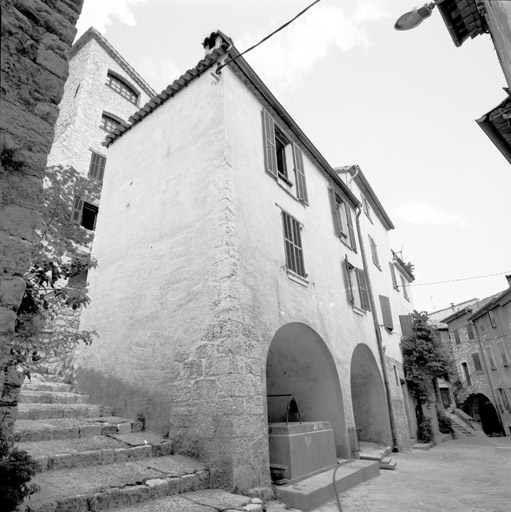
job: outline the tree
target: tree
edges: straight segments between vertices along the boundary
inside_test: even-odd
[[[9,358],[5,367],[0,369],[4,376],[4,383],[0,404],[0,474],[15,470],[21,464],[32,469],[26,472],[28,480],[35,469],[28,458],[13,449],[13,431],[19,395],[25,378],[35,366],[40,366],[52,355],[61,355],[71,350],[80,342],[91,344],[94,333],[63,326],[48,340],[42,336],[43,327],[52,325],[56,318],[64,312],[77,312],[89,302],[85,280],[78,278],[95,266],[89,250],[93,234],[71,220],[75,197],[85,197],[93,201],[99,199],[100,184],[84,177],[71,167],[54,166],[46,169],[44,180],[44,191],[39,214],[40,220],[33,249],[30,268],[23,277],[26,286],[22,301],[17,311],[15,330],[11,337]],[[21,481],[21,492],[14,490],[11,494],[20,497],[34,490]]]
[[[445,377],[449,380],[449,375],[452,371],[452,362],[447,350],[442,344],[429,323],[427,313],[414,311],[412,315],[412,336],[401,341],[401,348],[403,356],[403,367],[408,388],[411,395],[416,400],[416,413],[420,440],[427,441],[432,439],[433,433],[431,425],[431,420],[424,415],[423,406],[429,406],[431,402],[429,387],[435,382],[437,377]]]

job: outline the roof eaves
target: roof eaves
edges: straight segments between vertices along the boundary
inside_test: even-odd
[[[339,176],[294,120],[243,57],[239,57],[240,53],[232,44],[227,51],[231,58],[237,60],[226,63],[231,64],[230,68],[234,73],[239,72],[251,83],[254,92],[264,100],[286,124],[303,146],[317,162],[319,166],[330,180],[340,189],[351,203],[353,207],[357,207],[361,204],[358,199]]]
[[[506,159],[511,163],[511,128],[509,124],[511,117],[511,97],[508,97],[496,107],[480,118],[476,120],[477,123]]]
[[[497,307],[502,306],[506,304],[511,301],[511,287],[501,292],[482,301],[489,300],[484,305],[472,314],[469,318],[470,322],[482,316],[489,311]]]
[[[477,0],[444,0],[437,4],[439,10],[449,33],[455,46],[459,47],[470,37],[472,39],[478,35],[488,32],[488,25],[484,16],[479,10]]]
[[[349,173],[360,188],[365,197],[366,197],[377,216],[387,230],[391,230],[395,228],[393,223],[377,196],[366,177],[359,166],[356,163],[355,165],[339,167],[334,169],[338,173]]]
[[[188,70],[159,94],[154,97],[130,117],[128,125],[118,127],[116,130],[107,136],[103,144],[108,147],[111,144],[124,133],[130,129],[158,107],[174,96],[185,87],[193,80],[201,75],[215,63],[218,57],[225,52],[219,49],[215,49],[203,59],[193,68]]]
[[[439,321],[442,323],[447,324],[467,314],[472,312],[472,308],[467,307],[459,310],[455,312],[449,316]]]
[[[108,41],[100,32],[93,27],[90,27],[74,44],[71,48],[69,58],[71,59],[86,43],[92,39],[95,39],[116,62],[127,72],[130,77],[137,85],[141,87],[148,96],[152,97],[156,95],[156,91],[150,87],[147,83],[137,72]]]

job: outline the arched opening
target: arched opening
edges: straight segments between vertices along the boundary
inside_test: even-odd
[[[503,433],[503,429],[497,412],[494,406],[488,397],[482,393],[478,393],[469,396],[463,405],[462,410],[481,424],[483,430],[486,435],[499,434]]]
[[[313,329],[302,323],[290,323],[280,328],[276,333],[271,343],[267,358],[266,374],[267,382],[267,395],[275,395],[292,394],[298,405],[302,421],[306,422],[321,421],[330,421],[334,434],[336,457],[349,458],[349,450],[347,445],[342,393],[336,366],[334,359],[324,341]]]
[[[364,344],[358,344],[354,350],[351,363],[351,387],[352,403],[358,440],[362,442],[372,442],[380,444],[391,445],[392,439],[389,415],[383,382],[374,356],[368,346]]]

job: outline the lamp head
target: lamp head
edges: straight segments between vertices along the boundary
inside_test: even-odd
[[[435,6],[437,2],[433,2],[423,6],[419,8],[415,8],[411,11],[406,13],[399,17],[394,26],[396,30],[400,31],[413,29],[422,23],[426,18],[430,17]]]

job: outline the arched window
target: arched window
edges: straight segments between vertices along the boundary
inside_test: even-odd
[[[107,75],[107,80],[106,84],[113,89],[122,96],[133,104],[137,105],[138,101],[139,93],[132,87],[121,77],[115,73],[110,70]]]
[[[107,112],[103,112],[100,125],[100,128],[110,133],[111,133],[122,124],[122,120],[116,116]]]

